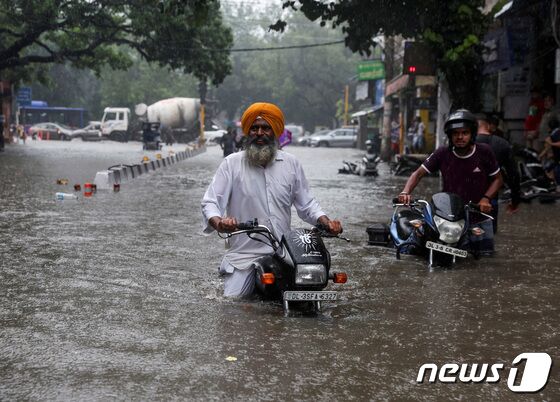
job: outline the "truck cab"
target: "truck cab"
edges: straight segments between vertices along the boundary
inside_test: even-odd
[[[130,117],[130,108],[106,107],[103,116],[101,123],[102,136],[111,140],[123,142],[127,142],[129,137]]]

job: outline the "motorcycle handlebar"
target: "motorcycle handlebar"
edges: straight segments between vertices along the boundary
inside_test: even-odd
[[[411,199],[410,204],[408,204],[400,203],[398,197],[392,199],[393,206],[402,206],[406,205],[411,206],[419,206],[420,204],[420,199]]]
[[[243,222],[237,224],[237,230],[248,230],[256,228],[258,225],[258,221],[255,217],[255,219],[251,221]]]

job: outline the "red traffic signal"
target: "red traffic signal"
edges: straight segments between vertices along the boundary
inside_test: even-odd
[[[404,46],[403,71],[405,74],[418,75],[436,75],[436,60],[429,46],[424,43],[407,41]]]

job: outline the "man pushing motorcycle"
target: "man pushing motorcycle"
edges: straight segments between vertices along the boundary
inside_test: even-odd
[[[488,145],[476,143],[476,139],[478,123],[476,117],[469,111],[465,109],[459,109],[449,116],[444,125],[444,130],[449,140],[449,145],[440,147],[429,156],[426,160],[408,179],[403,190],[398,197],[400,203],[409,204],[412,199],[412,192],[424,176],[439,170],[443,180],[443,191],[458,194],[465,203],[472,202],[478,204],[481,212],[489,214],[492,210],[491,200],[495,197],[502,185],[503,181],[500,169],[492,150]],[[491,220],[481,217],[473,216],[470,226],[476,226],[482,229],[484,233],[480,236],[471,237],[471,246],[476,247],[482,255],[492,255],[494,250],[494,234]]]
[[[310,192],[302,166],[294,156],[278,149],[278,139],[284,130],[284,117],[282,112],[274,103],[253,103],[244,113],[241,119],[241,125],[246,142],[244,151],[229,155],[223,160],[202,199],[203,232],[208,234],[215,230],[219,232],[230,233],[236,230],[239,222],[246,222],[255,218],[262,224],[270,228],[278,238],[290,230],[291,216],[291,206],[294,206],[300,218],[311,225],[321,224],[332,234],[342,233],[341,223],[337,220],[330,220]],[[224,278],[224,296],[235,297],[243,297],[252,295],[255,288],[255,273],[251,266],[252,261],[258,257],[273,252],[272,248],[267,244],[253,240],[246,236],[238,236],[228,239],[229,243],[219,269]]]

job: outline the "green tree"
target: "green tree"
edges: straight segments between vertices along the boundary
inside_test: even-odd
[[[227,112],[228,120],[238,116],[250,103],[257,101],[270,101],[278,104],[283,110],[288,122],[302,124],[309,130],[313,130],[316,125],[331,126],[336,125],[336,102],[344,98],[344,88],[350,78],[355,74],[357,61],[361,58],[339,44],[316,47],[306,47],[311,44],[342,42],[342,35],[338,30],[326,31],[316,23],[311,22],[301,15],[292,13],[286,17],[290,22],[289,28],[282,34],[267,31],[268,27],[280,10],[270,7],[265,8],[260,12],[242,7],[232,9],[226,9],[225,22],[232,25],[235,39],[235,48],[266,48],[272,50],[232,53],[233,72],[216,91],[216,97]],[[276,49],[289,46],[294,48],[288,49]]]
[[[443,2],[434,0],[408,0],[396,1],[374,0],[361,0],[333,2],[325,2],[313,0],[284,1],[284,7],[299,11],[312,21],[319,21],[322,26],[329,25],[334,28],[340,27],[344,33],[346,46],[354,52],[369,54],[376,45],[375,37],[382,34],[389,36],[395,35],[422,40],[429,44],[439,62],[438,67],[449,83],[451,92],[456,104],[474,108],[478,107],[479,86],[481,82],[482,52],[481,40],[488,27],[490,17],[481,13],[484,0],[451,0]],[[287,29],[286,21],[279,20],[272,28],[280,30]]]
[[[227,52],[213,52],[208,49],[229,49],[232,44],[231,31],[223,25],[218,0],[198,1],[160,0],[4,0],[0,0],[0,75],[27,79],[33,75],[44,78],[44,74],[37,74],[36,66],[54,63],[68,63],[73,67],[90,69],[99,74],[106,65],[114,69],[126,69],[134,62],[126,48],[134,49],[147,61],[192,74],[202,80],[209,80],[215,84],[221,83],[231,68]]]

